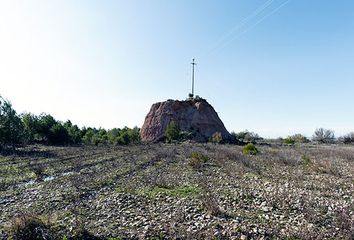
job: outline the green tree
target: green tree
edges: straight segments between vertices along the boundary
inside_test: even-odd
[[[25,138],[27,143],[31,143],[37,139],[38,141],[39,122],[39,120],[37,116],[33,114],[29,113],[24,113],[21,118],[23,123],[24,127]]]
[[[97,130],[92,128],[87,128],[86,131],[85,135],[82,138],[83,142],[87,144],[93,143],[94,137]]]
[[[63,124],[63,125],[67,131],[69,136],[69,143],[73,144],[77,144],[81,143],[81,132],[80,128],[76,125],[72,125],[71,121],[69,120]]]
[[[39,140],[41,141],[50,143],[51,140],[53,140],[53,139],[49,140],[49,138],[53,137],[53,133],[51,133],[51,129],[57,122],[51,115],[47,114],[41,114],[38,118],[38,132]],[[56,128],[58,128],[57,126]],[[55,129],[54,131],[56,131]]]
[[[51,127],[47,136],[49,145],[50,144],[57,145],[68,144],[70,141],[69,135],[67,129],[59,122],[58,122]]]
[[[168,142],[170,142],[174,140],[178,140],[180,135],[180,130],[176,123],[173,121],[171,121],[167,126],[167,127],[165,131],[165,136]]]
[[[11,103],[0,96],[0,144],[9,145],[7,144],[12,145],[13,149],[14,148],[16,144],[21,142],[23,136],[24,130],[22,122],[20,118],[12,107]]]
[[[140,129],[137,127],[132,128],[134,129],[128,129],[128,131],[130,142],[131,142],[135,143],[140,141]]]

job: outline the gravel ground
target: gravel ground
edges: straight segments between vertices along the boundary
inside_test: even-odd
[[[106,239],[354,239],[354,146],[336,145],[257,146],[261,153],[254,156],[242,154],[242,146],[186,143],[121,146],[91,146],[67,147],[29,146],[21,149],[14,155],[0,156],[0,238],[6,239],[14,217],[23,214],[34,214],[46,219],[57,239],[63,239],[79,229],[85,229],[94,235]]]

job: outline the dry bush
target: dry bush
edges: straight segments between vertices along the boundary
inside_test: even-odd
[[[13,219],[11,223],[9,231],[10,235],[10,239],[17,240],[49,240],[54,239],[51,231],[49,225],[44,222],[41,217],[37,216],[33,214],[20,214]]]
[[[312,140],[321,143],[334,143],[335,139],[334,131],[329,129],[319,128],[317,129],[316,129],[313,135]]]
[[[342,208],[342,209],[335,211],[335,225],[343,231],[345,235],[344,238],[345,239],[354,239],[354,218],[353,211],[354,209],[350,210],[349,208]],[[352,212],[352,215],[349,213]]]
[[[350,132],[352,133],[349,133],[339,138],[338,140],[340,143],[349,144],[354,143],[354,132]]]
[[[276,163],[280,163],[279,162],[287,166],[294,166],[292,167],[298,166],[300,165],[302,161],[301,157],[298,153],[291,149],[280,149],[280,150],[276,152],[273,156],[273,159],[276,160]]]
[[[37,164],[35,165],[30,165],[30,167],[31,171],[35,174],[37,182],[38,181],[42,181],[45,176],[45,167],[41,164]]]
[[[202,154],[198,152],[192,152],[191,156],[190,157],[190,161],[189,163],[192,168],[196,170],[200,170],[204,164],[205,163],[208,161],[208,157],[207,156]]]
[[[215,195],[209,192],[203,195],[202,200],[203,207],[209,215],[216,216],[224,216],[225,214],[225,213],[220,207]]]

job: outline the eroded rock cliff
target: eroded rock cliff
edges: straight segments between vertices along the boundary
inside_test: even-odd
[[[177,125],[181,131],[186,132],[191,134],[193,140],[199,142],[206,142],[215,132],[220,132],[224,140],[228,140],[231,139],[231,135],[227,130],[214,109],[207,101],[202,99],[200,100],[191,99],[186,101],[170,100],[153,104],[149,112],[146,117],[140,132],[142,142],[155,142],[163,140],[165,137],[165,131],[169,123],[173,120]]]

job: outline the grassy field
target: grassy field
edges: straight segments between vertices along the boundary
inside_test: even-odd
[[[30,146],[19,149],[19,153],[0,156],[0,238],[6,239],[12,227],[14,216],[34,215],[46,222],[56,239],[67,239],[84,229],[93,235],[105,239],[354,239],[354,146],[342,145],[257,146],[260,152],[254,156],[242,154],[242,146],[186,143],[179,144],[163,144],[120,146],[96,146],[64,147]]]

